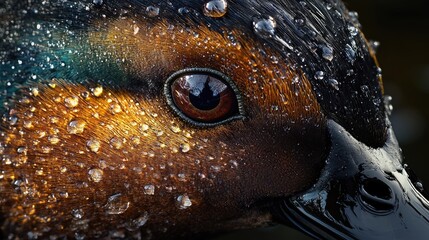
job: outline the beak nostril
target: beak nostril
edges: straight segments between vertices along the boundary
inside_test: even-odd
[[[395,199],[392,191],[390,187],[385,183],[378,179],[373,178],[371,179],[365,179],[361,184],[360,189],[359,187],[360,195],[361,199],[363,203],[369,210],[374,211],[378,213],[385,213],[389,212],[393,210],[395,206]]]
[[[372,196],[382,199],[388,200],[392,198],[392,191],[389,186],[380,180],[376,179],[367,179],[362,183],[362,187],[364,191]]]

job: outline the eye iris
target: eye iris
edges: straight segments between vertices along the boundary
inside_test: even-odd
[[[189,94],[189,98],[192,105],[198,109],[203,110],[211,110],[215,108],[219,105],[220,101],[220,94],[216,88],[217,82],[219,82],[226,87],[223,83],[218,80],[214,78],[208,77],[210,76],[198,75],[203,77],[197,79],[198,83],[197,86],[203,86],[198,88],[190,89]]]
[[[221,73],[218,77],[216,73],[210,73],[186,72],[181,74],[172,75],[168,81],[170,90],[165,93],[169,96],[174,110],[182,117],[192,123],[197,124],[212,124],[216,125],[228,120],[239,118],[239,112],[237,96],[235,92],[228,81],[225,81]]]

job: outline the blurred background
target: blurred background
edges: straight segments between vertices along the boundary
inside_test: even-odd
[[[429,149],[429,13],[429,0],[344,0],[349,10],[358,12],[360,22],[367,39],[379,41],[381,44],[377,52],[377,56],[383,72],[383,78],[386,94],[392,96],[394,109],[391,119],[396,134],[405,156],[405,160],[418,175],[429,191],[429,161],[425,151]],[[260,239],[269,240],[284,240],[288,239],[299,240],[307,240],[311,239],[294,230],[284,227],[275,227],[273,228],[236,232],[216,239],[221,240],[245,239],[252,240]]]

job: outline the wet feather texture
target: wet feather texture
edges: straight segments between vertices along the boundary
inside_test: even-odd
[[[273,224],[272,200],[289,197],[314,185],[320,176],[331,146],[327,124],[330,119],[337,122],[356,139],[373,148],[382,147],[386,141],[388,124],[385,120],[381,74],[373,51],[361,32],[359,23],[340,1],[225,1],[221,0],[201,1],[45,1],[38,3],[7,0],[1,8],[5,14],[0,17],[0,61],[2,113],[0,143],[0,196],[1,231],[6,238],[53,239],[73,238],[78,239],[161,239],[201,237],[213,233]],[[201,75],[220,78],[204,85],[215,98],[214,84],[223,84],[232,89],[228,94],[233,95],[237,106],[236,117],[214,124],[194,124],[199,118],[186,118],[180,107],[169,94],[183,94],[179,88],[170,88],[170,79],[189,68]],[[164,89],[179,91],[172,93]]]

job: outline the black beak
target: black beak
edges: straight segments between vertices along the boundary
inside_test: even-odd
[[[401,151],[392,130],[390,128],[388,139],[384,147],[376,149],[371,148],[353,138],[347,131],[331,119],[328,124],[332,145],[325,167],[319,180],[311,189],[307,191],[280,202],[276,212],[282,222],[290,224],[316,239],[414,239],[429,239],[429,203],[423,190],[423,186],[416,180],[408,167],[402,164]]]

